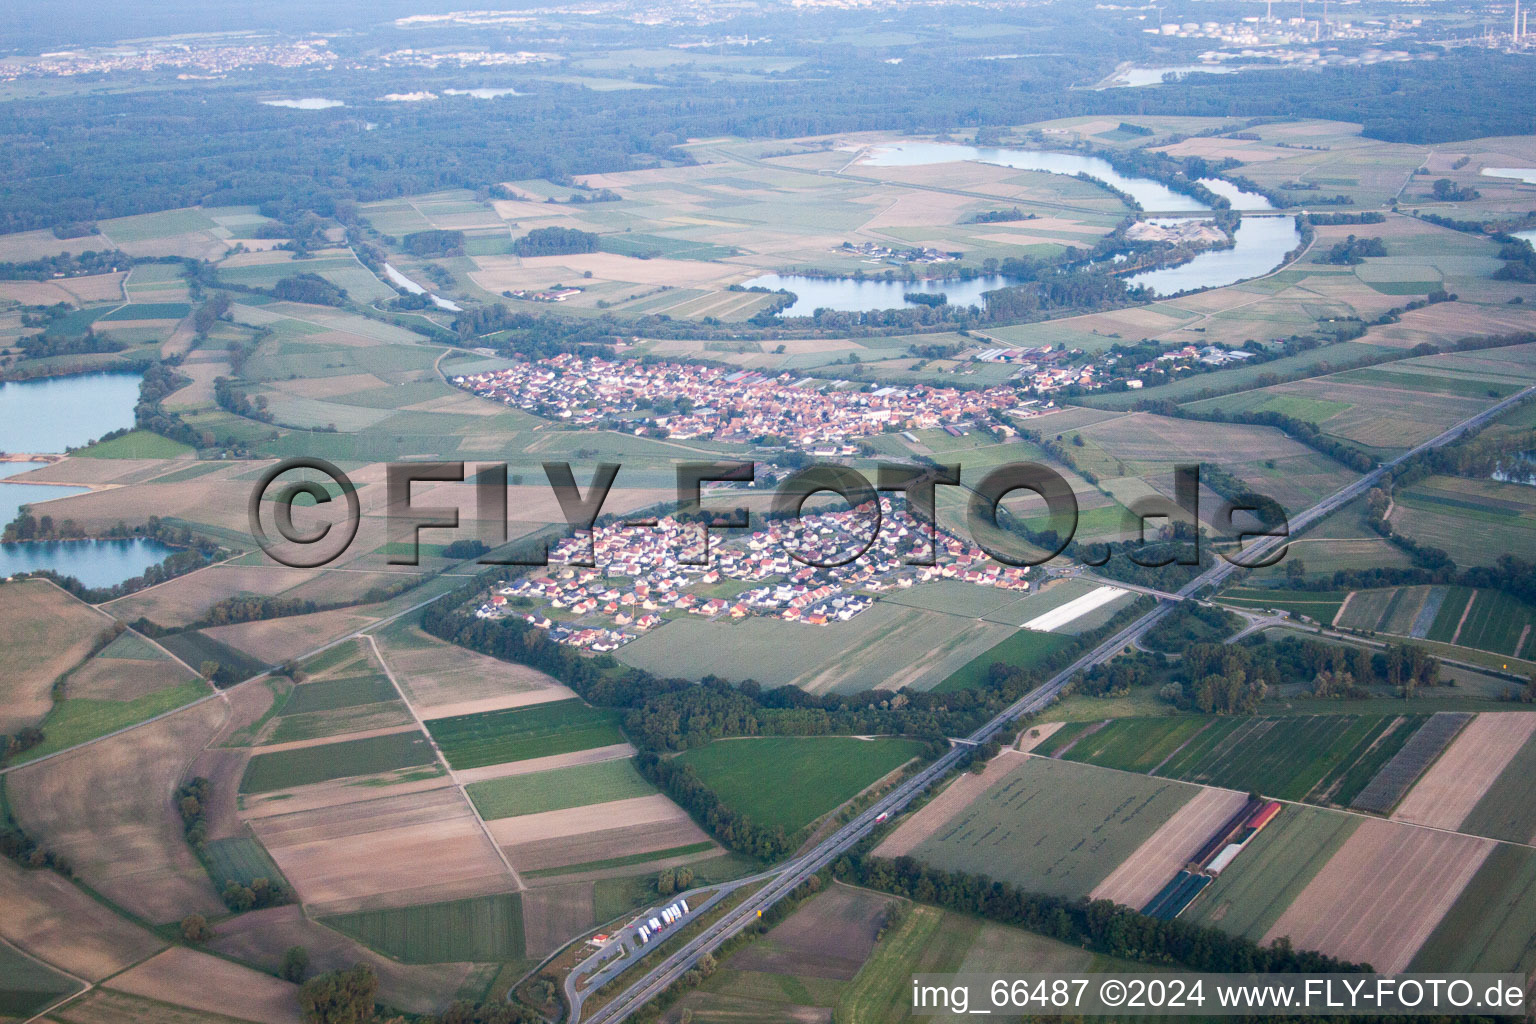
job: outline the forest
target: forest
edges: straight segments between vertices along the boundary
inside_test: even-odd
[[[1063,84],[1093,79],[1109,70],[1127,41],[1106,35],[1104,47],[1091,55],[1078,46],[1030,61],[951,61],[942,52],[909,55],[896,65],[862,52],[812,50],[803,72],[792,80],[711,81],[683,75],[659,79],[662,88],[594,93],[574,84],[536,79],[515,109],[477,108],[473,131],[435,105],[379,103],[374,97],[394,89],[443,87],[441,76],[357,71],[342,83],[302,72],[275,73],[214,89],[171,82],[154,89],[21,99],[0,104],[0,173],[9,183],[0,232],[45,228],[194,205],[260,204],[266,214],[290,221],[306,210],[331,217],[350,201],[369,201],[456,187],[487,189],[496,182],[618,171],[694,159],[677,145],[688,138],[727,135],[784,138],[868,130],[942,132],[969,127],[1000,126],[1081,114],[1328,118],[1361,122],[1368,137],[1398,142],[1429,143],[1536,131],[1536,110],[1501,100],[1532,83],[1532,65],[1519,57],[1477,50],[1457,50],[1440,59],[1294,72],[1258,70],[1208,83],[1196,75],[1152,89],[1072,90]],[[276,88],[343,93],[348,106],[301,113],[262,105],[256,99]],[[1041,39],[1076,40],[1082,25],[1062,14],[1066,24],[1042,27]]]

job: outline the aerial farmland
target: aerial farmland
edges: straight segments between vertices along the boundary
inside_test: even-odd
[[[1513,11],[1433,0],[1269,11],[1254,2],[1131,8],[1061,4],[554,4],[508,12],[293,4],[130,6],[84,0],[80,17],[18,4],[0,62],[0,130],[9,163],[0,226],[0,1020],[45,1024],[577,1024],[913,1020],[916,975],[1497,972],[1536,979],[1536,436],[1536,127],[1527,108],[1533,41]]]

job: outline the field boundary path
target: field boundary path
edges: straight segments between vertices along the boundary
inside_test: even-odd
[[[516,887],[515,891],[521,891],[527,888],[502,847],[495,840],[478,808],[470,797],[464,784],[455,771],[422,717],[395,676],[371,632],[360,634],[361,638],[367,640],[369,646],[391,684],[411,714],[416,724],[443,765],[455,787],[471,810],[480,829],[509,873]]]

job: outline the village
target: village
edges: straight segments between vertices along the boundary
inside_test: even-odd
[[[922,385],[854,390],[850,383],[673,362],[610,361],[564,354],[545,360],[522,362],[503,370],[453,378],[453,383],[483,397],[577,426],[596,426],[681,439],[740,440],[763,444],[786,443],[803,447],[831,445],[825,454],[854,454],[851,441],[887,431],[938,428],[999,414],[1026,417],[1039,413],[1020,386],[998,386],[971,391]]]
[[[1119,386],[1139,390],[1148,372],[1170,377],[1240,364],[1256,357],[1251,351],[1215,345],[1186,345],[1133,364],[1112,350],[1094,356],[1058,345],[1030,347],[995,346],[973,350],[966,361],[1017,365],[1009,383],[970,389],[914,384],[895,386],[677,362],[613,361],[570,354],[519,362],[505,369],[452,378],[452,383],[481,397],[578,427],[592,427],[677,439],[701,439],[799,447],[822,456],[857,455],[857,440],[882,433],[941,428],[953,432],[988,424],[1005,438],[1014,432],[1005,420],[1035,417],[1055,408],[1048,397],[1069,388],[1073,394]]]
[[[542,630],[556,642],[600,653],[614,650],[672,618],[688,614],[730,620],[759,614],[813,627],[848,621],[872,605],[880,594],[944,579],[1016,591],[1030,589],[1030,569],[1003,565],[989,558],[979,546],[935,529],[933,559],[928,559],[927,530],[905,511],[882,498],[879,533],[869,539],[869,512],[861,509],[808,514],[798,520],[777,522],[721,545],[703,558],[701,528],[665,516],[653,527],[609,526],[563,539],[550,553],[551,570],[495,584],[475,614],[484,620],[517,617]],[[805,565],[795,554],[806,560],[837,565]]]

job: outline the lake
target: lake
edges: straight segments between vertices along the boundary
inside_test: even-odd
[[[0,577],[31,571],[48,569],[65,576],[73,576],[89,587],[107,587],[138,576],[173,553],[173,549],[156,541],[132,539],[128,540],[98,540],[58,541],[0,544]]]
[[[1045,151],[977,147],[943,143],[918,142],[899,144],[879,149],[861,163],[872,166],[917,166],[951,162],[972,161],[1019,169],[1069,175],[1088,174],[1132,196],[1145,210],[1161,212],[1188,212],[1207,211],[1209,207],[1154,180],[1122,175],[1103,159],[1076,154]]]
[[[1110,86],[1137,87],[1155,86],[1163,83],[1164,75],[1171,73],[1182,75],[1202,73],[1207,74],[1231,74],[1237,72],[1237,68],[1211,64],[1186,64],[1188,65],[1130,68],[1120,73],[1111,80]]]
[[[1004,276],[979,277],[969,280],[911,282],[767,274],[743,282],[743,286],[790,290],[798,300],[783,312],[783,316],[811,316],[818,307],[851,312],[918,306],[903,297],[907,292],[944,293],[951,304],[986,306],[982,294],[1014,283]],[[1279,266],[1286,253],[1298,246],[1300,239],[1292,217],[1244,217],[1236,230],[1234,247],[1201,253],[1180,266],[1142,272],[1126,278],[1127,286],[1145,285],[1164,295],[1197,288],[1219,287],[1267,273]],[[1185,218],[1151,218],[1151,223],[1169,223]]]
[[[22,505],[37,505],[50,500],[87,492],[88,488],[82,487],[9,482],[5,479],[30,471],[48,464],[39,462],[10,462],[0,464],[0,528],[14,520]],[[44,515],[47,511],[46,507],[39,507],[35,511]]]
[[[0,383],[0,451],[15,453],[62,453],[72,447],[78,447],[115,430],[132,427],[141,378],[139,374],[106,372]]]
[[[797,295],[797,301],[780,315],[787,316],[811,316],[818,307],[850,312],[910,307],[920,305],[904,299],[907,292],[944,293],[950,304],[986,306],[981,293],[1006,286],[1012,279],[996,275],[964,280],[937,281],[929,280],[915,282],[811,277],[813,276],[768,274],[743,282],[744,287],[764,287],[772,290],[787,289]]]
[[[261,101],[262,105],[301,110],[319,110],[345,106],[344,102],[320,97],[305,97],[307,98],[291,99],[267,100]]]
[[[1135,274],[1125,279],[1128,286],[1145,285],[1163,296],[1197,288],[1220,287],[1265,274],[1278,267],[1286,254],[1300,243],[1300,235],[1291,216],[1243,217],[1236,231],[1232,248],[1201,253],[1182,265]]]

